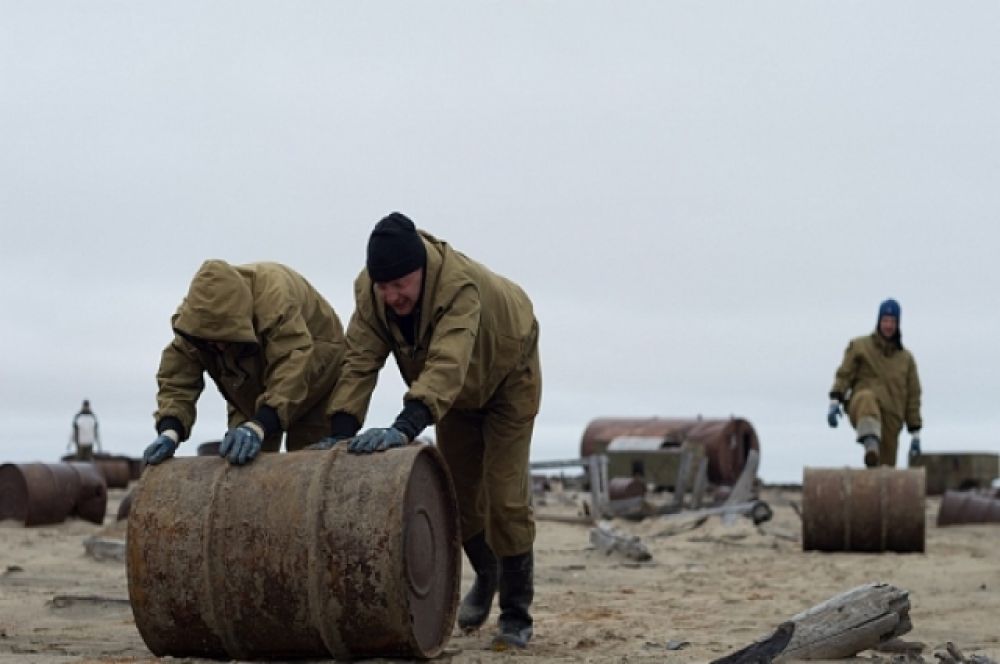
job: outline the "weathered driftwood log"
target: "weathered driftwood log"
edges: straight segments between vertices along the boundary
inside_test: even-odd
[[[638,561],[649,561],[652,557],[646,546],[638,536],[626,534],[618,530],[606,521],[602,521],[590,530],[590,540],[595,547],[607,554],[618,553],[630,559]]]
[[[888,584],[870,583],[845,592],[793,617],[781,625],[775,633],[767,635],[750,646],[717,661],[726,664],[750,664],[756,662],[776,662],[817,659],[836,659],[852,656],[864,650],[874,648],[909,631],[912,627],[908,614],[910,606],[907,592]],[[783,641],[789,630],[791,624],[791,634],[780,651],[774,653],[774,644]]]

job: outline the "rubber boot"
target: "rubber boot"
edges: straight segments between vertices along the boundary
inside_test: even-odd
[[[533,597],[533,551],[524,554],[502,558],[499,588],[499,601],[501,612],[499,620],[500,632],[493,640],[493,650],[502,651],[511,648],[525,648],[533,633],[533,620],[529,612]]]
[[[864,448],[864,462],[866,467],[873,468],[879,466],[880,456],[880,442],[877,436],[868,435],[864,437],[860,442]]]
[[[484,533],[480,532],[462,544],[476,575],[474,583],[463,599],[459,608],[457,621],[460,628],[464,631],[477,630],[487,619],[497,590],[499,578],[499,561],[486,541]]]

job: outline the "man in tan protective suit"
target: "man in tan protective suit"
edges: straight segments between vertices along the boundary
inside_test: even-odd
[[[899,323],[901,311],[898,303],[891,298],[880,305],[876,330],[871,335],[855,338],[848,345],[842,364],[838,369],[830,393],[831,402],[827,417],[830,427],[836,427],[841,403],[845,403],[850,420],[856,430],[858,442],[863,445],[865,466],[870,467],[881,465],[895,466],[899,433],[904,422],[912,436],[910,456],[920,455],[921,403],[921,387],[915,362],[910,352],[902,346]]]
[[[275,263],[233,265],[215,259],[205,261],[193,278],[188,294],[172,318],[174,338],[163,351],[158,372],[158,409],[154,415],[158,437],[143,453],[147,463],[156,464],[174,455],[178,443],[188,438],[196,418],[196,403],[204,387],[204,372],[209,374],[228,403],[229,425],[219,452],[236,465],[250,462],[261,451],[278,452],[283,433],[287,432],[286,449],[295,451],[320,440],[327,431],[326,400],[340,373],[344,352],[343,328],[333,309],[305,278],[288,267]]]
[[[495,593],[499,592],[500,632],[493,640],[493,648],[525,647],[532,634],[534,520],[530,500],[529,452],[533,426],[540,405],[541,379],[538,349],[538,326],[530,300],[520,287],[466,257],[430,234],[417,230],[410,218],[394,212],[377,223],[368,243],[367,265],[355,282],[356,309],[348,326],[344,373],[330,399],[331,435],[316,447],[327,448],[346,440],[350,453],[369,453],[406,445],[431,423],[436,426],[437,444],[447,463],[457,492],[464,549],[477,575],[474,585],[462,601],[458,618],[460,628],[477,629],[487,620]],[[408,387],[401,411],[390,428],[370,429],[355,437],[366,416],[378,373],[391,353]]]

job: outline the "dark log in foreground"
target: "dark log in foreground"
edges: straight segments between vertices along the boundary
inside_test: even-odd
[[[775,662],[818,659],[836,659],[852,656],[861,651],[877,647],[908,632],[912,627],[908,614],[910,606],[907,592],[887,584],[870,583],[843,593],[791,618],[771,634],[743,649],[716,661],[715,664],[750,664],[758,662]],[[780,650],[774,648],[784,642]]]

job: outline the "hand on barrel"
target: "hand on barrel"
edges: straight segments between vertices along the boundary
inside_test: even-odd
[[[835,428],[838,426],[838,417],[842,415],[839,401],[835,400],[831,400],[829,408],[827,418],[828,423],[830,427]]]
[[[260,425],[252,421],[247,421],[237,427],[229,430],[225,435],[219,449],[219,455],[227,458],[232,465],[242,465],[253,460],[260,451],[264,432]]]
[[[174,456],[178,444],[176,440],[169,435],[173,431],[168,432],[164,431],[145,450],[143,454],[143,459],[146,464],[152,465],[156,465],[169,458]]]
[[[392,448],[405,446],[409,441],[408,437],[401,431],[393,427],[387,428],[372,428],[351,439],[348,445],[348,451],[352,453],[361,454],[383,451]]]

